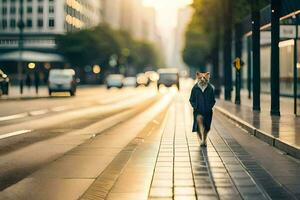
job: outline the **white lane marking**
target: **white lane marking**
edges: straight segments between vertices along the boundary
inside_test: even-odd
[[[0,121],[6,121],[10,120],[17,119],[25,117],[29,116],[28,115],[28,113],[19,113],[21,114],[17,114],[8,116],[0,117]]]
[[[0,139],[3,139],[19,135],[27,133],[32,132],[32,130],[19,130],[21,131],[17,131],[1,135],[0,134]]]
[[[48,109],[45,109],[41,110],[31,111],[28,113],[32,116],[42,115],[47,113],[50,111]]]
[[[52,111],[57,112],[63,111],[69,109],[70,106],[59,106],[57,107],[51,108]]]

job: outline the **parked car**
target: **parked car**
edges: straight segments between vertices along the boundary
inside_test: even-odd
[[[136,77],[137,77],[137,85],[140,86],[140,85],[144,86],[148,86],[150,83],[150,81],[148,77],[143,73],[138,73]]]
[[[76,75],[74,70],[72,69],[51,69],[49,73],[48,87],[49,91],[49,95],[50,95],[54,92],[69,92],[71,96],[74,96],[76,94],[77,82],[80,82],[76,79]]]
[[[137,87],[137,81],[136,77],[127,77],[123,79],[123,86],[126,87]]]
[[[159,89],[160,85],[163,85],[167,87],[172,87],[170,86],[176,85],[179,91],[180,86],[179,81],[179,73],[177,69],[169,68],[166,69],[162,69],[158,70],[159,76],[158,83],[157,81],[157,86]]]
[[[157,82],[159,78],[159,76],[157,72],[153,71],[147,71],[146,73],[145,71],[145,75],[151,80],[149,81],[156,82]]]
[[[107,77],[106,81],[107,89],[109,89],[113,87],[122,88],[123,86],[123,82],[124,76],[121,74],[111,74]]]
[[[9,91],[9,79],[7,75],[0,69],[0,96],[3,95],[8,95]]]

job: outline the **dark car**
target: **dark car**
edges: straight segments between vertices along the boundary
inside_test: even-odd
[[[9,79],[7,75],[0,69],[0,96],[3,95],[8,95],[9,91]]]
[[[168,69],[161,69],[158,71],[159,75],[159,80],[157,82],[157,86],[159,89],[160,85],[163,85],[167,87],[171,87],[175,84],[179,91],[180,86],[179,83],[179,74],[177,69],[174,69],[170,68]]]

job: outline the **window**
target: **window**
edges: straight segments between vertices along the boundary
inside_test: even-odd
[[[53,19],[49,19],[49,27],[53,28],[55,25],[55,20]]]
[[[2,9],[2,14],[5,15],[7,14],[7,9],[8,8],[4,7]]]
[[[5,29],[7,28],[7,21],[8,20],[4,19],[2,21],[2,28]]]
[[[43,26],[43,19],[38,19],[37,24],[39,28],[42,28]]]
[[[11,7],[10,9],[10,13],[13,14],[17,13],[16,12],[16,7]]]
[[[49,6],[49,13],[54,13],[54,6]]]
[[[32,19],[27,19],[26,24],[27,27],[30,28],[32,27]]]
[[[43,13],[43,8],[44,7],[40,6],[38,8],[38,13],[41,13],[39,14]]]
[[[33,12],[31,11],[33,11],[31,6],[28,6],[27,9],[27,13],[29,13],[29,14]]]
[[[15,19],[11,19],[10,22],[10,26],[11,28],[15,28],[16,26],[16,20]]]

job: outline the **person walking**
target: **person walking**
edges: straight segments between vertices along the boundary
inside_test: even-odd
[[[27,87],[28,87],[29,91],[31,88],[31,79],[30,74],[27,73],[25,82]]]
[[[213,108],[215,104],[216,103],[215,98],[214,86],[210,83],[209,84],[210,74],[209,72],[202,73],[198,72],[196,74],[197,82],[192,89],[189,101],[193,109],[193,114],[194,120],[193,125],[192,132],[197,132],[199,137],[201,141],[201,146],[206,148],[207,144],[207,136],[210,130],[213,114]]]
[[[35,71],[34,77],[34,81],[36,94],[38,94],[40,79],[40,75],[38,71]]]

